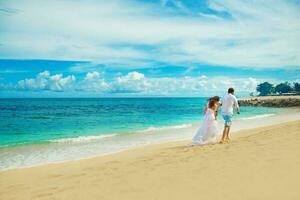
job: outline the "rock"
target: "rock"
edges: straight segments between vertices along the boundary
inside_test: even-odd
[[[240,107],[241,106],[254,106],[271,107],[293,107],[300,106],[300,98],[291,98],[291,97],[276,99],[276,97],[275,96],[273,100],[270,96],[270,99],[264,99],[254,98],[242,100],[239,100]]]

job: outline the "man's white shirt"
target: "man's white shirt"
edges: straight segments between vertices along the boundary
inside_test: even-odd
[[[238,102],[236,97],[235,96],[231,94],[226,94],[228,95],[223,96],[221,100],[222,106],[222,115],[232,115],[233,113],[233,108],[234,106],[237,110],[239,107]]]

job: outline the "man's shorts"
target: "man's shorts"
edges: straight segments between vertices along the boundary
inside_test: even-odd
[[[222,115],[224,120],[225,126],[231,126],[232,120],[232,115]]]

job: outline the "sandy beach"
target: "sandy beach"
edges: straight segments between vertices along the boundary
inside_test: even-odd
[[[230,143],[195,147],[187,147],[187,141],[175,142],[157,145],[150,145],[110,155],[88,159],[21,169],[8,170],[0,173],[0,199],[138,199],[250,199],[300,199],[300,192],[298,188],[300,181],[300,152],[299,148],[300,142],[300,120],[259,128],[241,131],[234,135]]]
[[[0,0],[0,200],[300,200],[300,0],[247,1],[243,0],[149,0],[78,1],[64,0]]]

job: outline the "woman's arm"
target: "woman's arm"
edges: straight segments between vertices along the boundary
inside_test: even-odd
[[[217,119],[218,114],[218,110],[215,110],[214,113],[215,119]]]
[[[214,115],[216,120],[217,119],[218,113],[218,109],[219,105],[216,105],[214,111]]]

